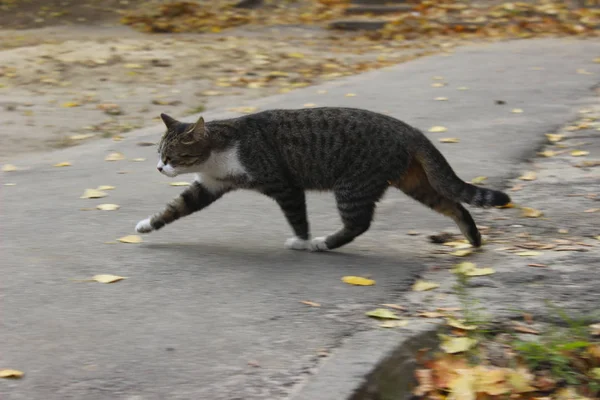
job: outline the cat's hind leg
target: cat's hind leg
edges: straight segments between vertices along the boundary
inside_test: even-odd
[[[334,192],[339,213],[343,223],[343,227],[336,232],[325,237],[320,237],[314,238],[311,242],[310,249],[313,251],[320,251],[333,250],[349,243],[369,229],[371,224],[376,206],[376,202],[381,198],[387,188],[387,184],[383,184],[375,181],[368,181],[360,185],[352,184],[346,185],[342,184],[336,185]]]
[[[442,214],[451,218],[457,225],[463,234],[471,244],[475,247],[481,246],[481,235],[470,213],[460,203],[447,198],[438,193],[431,185],[421,165],[417,162],[413,161],[401,179],[390,183],[409,196],[430,208]]]

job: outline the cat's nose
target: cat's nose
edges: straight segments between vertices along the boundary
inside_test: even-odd
[[[161,172],[163,171],[163,168],[161,167],[157,167],[158,171]]]

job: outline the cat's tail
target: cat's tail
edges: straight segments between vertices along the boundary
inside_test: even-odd
[[[426,138],[426,140],[420,144],[416,153],[416,159],[422,166],[432,187],[439,193],[445,197],[459,202],[463,202],[478,207],[504,206],[511,202],[510,198],[505,192],[475,186],[464,181],[457,176],[445,158],[437,148]]]

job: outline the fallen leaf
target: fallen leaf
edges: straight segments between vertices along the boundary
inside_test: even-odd
[[[481,276],[490,275],[495,273],[494,269],[490,267],[487,267],[483,268],[475,268],[471,270],[464,273],[464,275],[473,277],[474,276]]]
[[[434,99],[434,100],[439,101],[446,101],[449,99],[446,97],[437,97],[435,98]]]
[[[450,253],[450,255],[456,256],[459,257],[464,257],[473,253],[473,250],[471,249],[460,249],[462,250],[457,250]]]
[[[453,269],[452,270],[453,273],[458,274],[465,274],[470,271],[476,269],[476,264],[471,262],[462,262],[460,263],[455,265]]]
[[[480,176],[473,178],[471,181],[472,184],[481,184],[489,178],[485,176]]]
[[[576,157],[589,155],[589,152],[587,151],[578,150],[574,150],[570,152],[571,155]]]
[[[564,137],[564,135],[558,134],[545,134],[548,139],[551,143],[555,143],[561,141]]]
[[[429,318],[442,318],[446,317],[446,314],[440,312],[434,311],[422,311],[417,314],[418,317]]]
[[[381,304],[382,306],[390,308],[404,311],[405,309],[406,311],[406,307],[400,305],[387,303],[383,303],[385,304]]]
[[[66,102],[62,104],[62,107],[67,108],[77,107],[81,105],[79,103],[74,101],[69,101],[71,102]]]
[[[16,183],[5,183],[2,185],[7,186],[16,186]]]
[[[344,96],[349,97],[353,97],[358,96],[354,93],[348,93]]]
[[[469,87],[463,86],[459,87],[457,89],[462,91],[469,90]]]
[[[96,136],[93,134],[89,133],[87,134],[81,134],[73,135],[69,137],[72,140],[82,140],[90,138]]]
[[[442,138],[438,140],[443,143],[458,143],[459,141],[459,139],[457,138]]]
[[[426,291],[434,289],[439,287],[440,286],[438,283],[421,280],[418,280],[413,284],[412,289],[414,291]]]
[[[380,327],[387,328],[391,328],[402,327],[407,326],[409,321],[407,320],[389,320],[379,324]]]
[[[447,325],[456,328],[464,330],[475,330],[477,327],[477,325],[467,325],[464,320],[460,320],[452,318],[447,318],[446,321]]]
[[[537,218],[542,216],[543,212],[539,210],[533,208],[525,207],[520,208],[522,212],[521,216],[523,217],[532,218]]]
[[[306,300],[304,301],[300,301],[300,303],[314,307],[319,307],[322,306],[318,303],[310,301],[306,301]]]
[[[107,274],[100,274],[92,277],[92,280],[101,283],[105,283],[105,284],[117,282],[124,279],[128,279],[125,277]]]
[[[431,83],[431,87],[442,87],[446,86],[446,84],[441,82],[434,82],[436,83]]]
[[[600,211],[600,208],[592,208],[584,210],[584,213],[592,213]]]
[[[100,204],[96,206],[97,209],[105,211],[114,211],[119,209],[120,207],[119,205],[115,204],[105,203],[107,204]]]
[[[537,390],[529,384],[532,380],[532,374],[522,368],[515,369],[509,369],[507,372],[507,382],[512,389],[513,392],[518,393],[522,393],[533,392]]]
[[[106,197],[108,194],[100,190],[94,189],[86,189],[83,195],[79,198],[86,199],[90,199]]]
[[[115,188],[115,186],[106,185],[102,185],[97,187],[97,190],[105,191],[106,190],[114,190]]]
[[[593,73],[586,70],[587,69],[579,68],[581,69],[577,69],[576,71],[578,74],[589,75],[593,74]]]
[[[362,286],[370,286],[375,284],[376,283],[374,280],[366,278],[355,276],[345,276],[340,279],[344,282],[348,284]]]
[[[0,378],[13,379],[18,379],[22,378],[24,374],[22,371],[11,369],[3,369],[1,370],[0,371]]]
[[[529,265],[527,266],[534,267],[538,267],[543,268],[548,267],[548,265],[537,263],[530,263],[526,265]]]
[[[595,367],[597,368],[592,368],[590,371],[590,376],[594,378],[596,380],[600,380],[600,367]]]
[[[536,180],[537,176],[536,172],[532,171],[529,171],[520,176],[518,179],[526,181],[531,181]]]
[[[134,158],[130,161],[138,162],[142,162],[146,160],[145,158]]]
[[[537,153],[539,154],[538,155],[545,157],[554,157],[557,153],[551,150],[546,150],[542,152]]]
[[[184,182],[180,181],[182,182],[172,182],[168,184],[171,186],[188,186],[191,184],[188,182]]]
[[[366,313],[367,316],[376,318],[385,319],[390,319],[399,320],[400,318],[395,313],[390,310],[382,308],[377,308],[377,309],[367,312]]]
[[[513,330],[517,332],[529,334],[533,334],[538,335],[539,333],[539,331],[529,327],[521,325],[515,325],[514,327],[513,325]]]
[[[512,109],[511,112],[514,113],[523,113],[523,110],[518,108],[514,108],[516,109]]]
[[[57,167],[64,167],[71,166],[71,163],[69,162],[62,162],[55,164],[52,166]]]
[[[129,235],[116,239],[120,242],[125,243],[137,244],[142,242],[142,238],[140,236],[136,235]]]
[[[600,323],[596,323],[589,326],[590,330],[590,333],[595,336],[600,336]]]
[[[415,372],[415,376],[419,385],[413,390],[413,394],[419,397],[423,397],[424,396],[435,389],[433,382],[433,375],[434,371],[431,369],[417,369]]]
[[[2,168],[2,171],[5,172],[12,172],[17,170],[19,169],[15,166],[11,164],[4,164]]]
[[[515,205],[511,202],[512,203],[508,203],[504,205],[498,206],[496,206],[494,207],[500,209],[515,208]]]
[[[244,107],[239,107],[227,109],[230,111],[242,113],[246,114],[250,114],[258,110],[258,108],[257,107],[253,107],[248,106]]]
[[[535,251],[524,251],[516,253],[518,255],[524,257],[538,256],[542,254],[541,252]]]
[[[114,152],[109,154],[105,157],[105,161],[115,161],[124,160],[125,158],[125,157],[122,153],[116,152]]]
[[[302,53],[296,52],[287,53],[288,57],[301,59],[305,57],[306,56]]]
[[[476,395],[475,386],[476,376],[467,372],[463,370],[458,370],[459,375],[453,379],[451,381],[448,387],[449,394],[446,400],[476,400]]]
[[[123,68],[132,69],[142,69],[143,67],[143,65],[135,63],[127,63],[123,65],[125,67]]]
[[[511,191],[518,191],[523,189],[523,185],[519,184],[516,185],[509,189]]]
[[[318,106],[314,103],[306,103],[302,106],[309,108],[315,107]]]
[[[436,133],[446,132],[447,130],[447,128],[443,126],[434,126],[428,129],[429,132]]]
[[[445,353],[452,354],[467,351],[476,345],[477,340],[472,338],[466,337],[453,337],[445,335],[440,335],[442,340],[440,347]]]

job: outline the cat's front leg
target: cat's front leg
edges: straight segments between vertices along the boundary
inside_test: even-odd
[[[136,231],[140,233],[148,233],[154,230],[158,230],[164,226],[171,223],[180,218],[201,210],[208,206],[220,198],[227,190],[220,188],[217,190],[211,191],[204,185],[198,181],[194,181],[191,186],[186,189],[177,197],[170,201],[162,211],[147,218],[139,222],[136,226]]]

